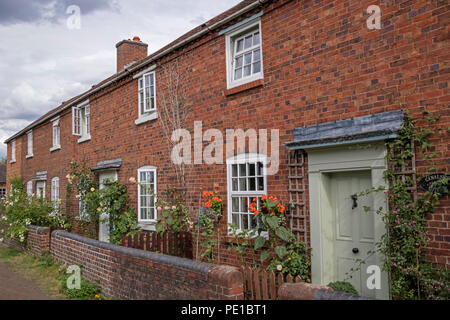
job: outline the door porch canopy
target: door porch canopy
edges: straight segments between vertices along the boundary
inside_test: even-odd
[[[384,140],[398,137],[397,133],[402,127],[404,119],[404,114],[402,110],[392,111],[330,122],[323,123],[294,129],[294,140],[285,144],[290,150],[309,149],[321,147],[341,145],[353,143],[359,143]]]

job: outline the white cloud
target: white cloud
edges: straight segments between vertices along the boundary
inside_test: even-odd
[[[216,0],[122,0],[110,1],[110,8],[95,9],[90,8],[89,14],[83,14],[83,5],[90,5],[89,1],[78,0],[82,7],[81,30],[69,30],[66,26],[64,19],[59,18],[59,23],[45,21],[33,22],[24,22],[0,25],[0,75],[0,138],[2,142],[40,116],[72,97],[83,92],[95,84],[115,73],[116,63],[116,53],[115,44],[120,41],[137,35],[145,42],[149,44],[149,53],[154,52],[196,26],[239,3],[239,0],[222,1]],[[4,155],[6,147],[0,143],[0,158]]]

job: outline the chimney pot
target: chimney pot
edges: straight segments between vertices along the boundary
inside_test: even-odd
[[[137,42],[141,42],[140,38],[137,36],[136,35],[133,39],[133,41]]]

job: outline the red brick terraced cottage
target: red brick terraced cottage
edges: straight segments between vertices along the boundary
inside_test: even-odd
[[[223,154],[222,164],[196,164],[186,171],[187,203],[193,209],[198,208],[200,190],[216,188],[224,201],[224,217],[220,222],[220,263],[240,265],[237,257],[226,250],[227,224],[234,221],[242,228],[252,228],[251,215],[247,209],[248,199],[266,194],[276,195],[286,203],[290,203],[289,218],[293,232],[312,247],[312,282],[321,284],[340,279],[355,257],[355,250],[366,251],[383,232],[383,224],[375,214],[348,220],[344,214],[353,206],[349,196],[359,190],[383,184],[382,174],[386,167],[384,140],[395,137],[401,127],[406,109],[415,118],[420,118],[424,109],[442,116],[437,125],[445,131],[450,122],[449,65],[449,7],[445,1],[311,0],[246,0],[189,32],[156,52],[147,55],[147,46],[137,37],[117,43],[117,70],[115,74],[49,112],[7,140],[8,150],[8,178],[19,175],[25,180],[29,192],[64,199],[70,160],[86,161],[100,179],[112,178],[129,185],[130,200],[137,211],[142,229],[155,228],[156,210],[140,202],[137,186],[128,182],[130,177],[147,177],[159,193],[174,184],[176,179],[159,112],[164,104],[164,73],[175,64],[184,71],[183,84],[189,111],[184,126],[194,137],[194,121],[201,121],[202,132],[216,128],[225,136],[227,129],[253,129],[260,134],[267,128],[269,145],[266,151],[239,149],[233,154]],[[430,248],[427,256],[433,264],[446,266],[450,265],[450,202],[447,196],[429,219]],[[438,157],[432,163],[447,172],[450,164],[449,139],[432,136]],[[382,12],[380,28],[369,28],[367,7],[377,4]],[[279,150],[279,168],[276,174],[266,175],[260,167],[273,160],[277,146]],[[76,229],[76,217],[80,214],[78,200],[71,194],[71,216]],[[428,164],[416,159],[416,169],[419,174]],[[271,142],[276,140],[271,129],[279,129],[279,143],[274,146]],[[386,297],[387,290],[376,290],[375,297]],[[374,204],[386,204],[385,198],[374,197]],[[211,142],[204,137],[203,147]],[[379,263],[379,257],[374,257],[373,263]],[[387,282],[387,276],[383,274],[383,283]]]

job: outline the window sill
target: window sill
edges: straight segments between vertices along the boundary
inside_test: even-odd
[[[26,155],[26,159],[32,158],[33,156],[33,154],[29,155]]]
[[[142,230],[149,231],[156,231],[156,220],[155,222],[151,221],[148,221],[144,222],[142,221],[138,223],[138,227],[142,229]]]
[[[16,160],[12,160],[11,159],[10,164],[12,164],[16,163]]]
[[[262,78],[257,80],[256,80],[229,88],[224,91],[226,97],[237,93],[252,89],[258,87],[263,86],[264,84],[264,79]]]
[[[82,137],[76,142],[81,143],[85,142],[90,141],[91,137],[90,135],[89,136],[83,137]]]
[[[50,147],[50,152],[53,152],[61,149],[61,146],[55,146],[51,148]]]
[[[154,111],[148,115],[142,116],[140,116],[136,121],[135,119],[135,124],[138,125],[154,120],[158,118],[158,114],[157,111]]]

